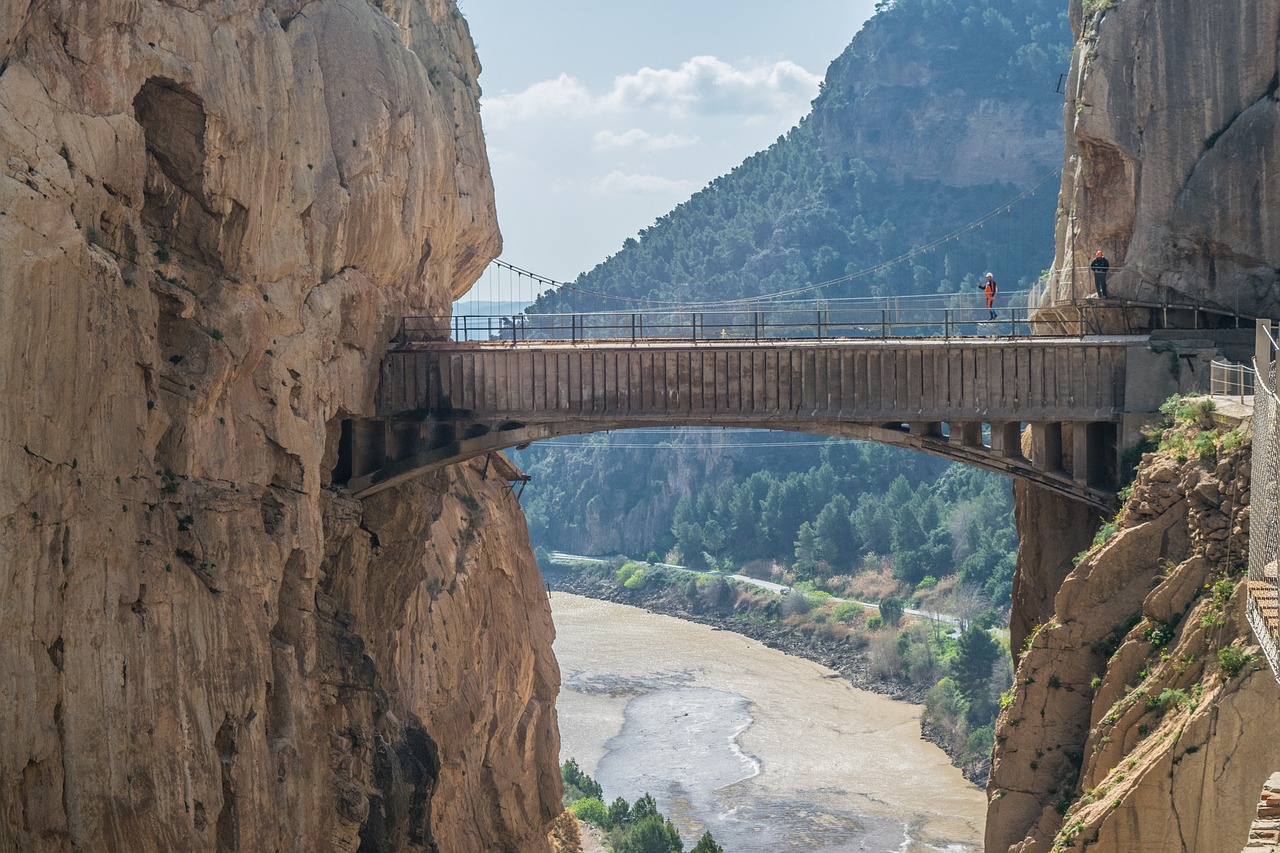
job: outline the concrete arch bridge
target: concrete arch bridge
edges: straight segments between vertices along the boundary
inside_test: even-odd
[[[363,498],[430,470],[489,453],[552,437],[631,428],[691,425],[761,428],[854,438],[902,446],[1032,482],[1105,511],[1113,508],[1123,448],[1138,441],[1140,428],[1152,420],[1161,402],[1177,390],[1178,358],[1168,346],[1153,346],[1150,336],[1065,336],[1012,334],[1000,337],[953,336],[950,329],[935,337],[832,337],[830,327],[823,337],[739,340],[696,335],[688,339],[610,338],[477,341],[402,341],[392,346],[384,362],[375,418],[345,422],[333,479]]]

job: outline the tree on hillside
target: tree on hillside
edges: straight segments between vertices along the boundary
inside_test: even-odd
[[[881,601],[879,605],[879,612],[884,624],[894,627],[898,625],[904,612],[904,605],[901,599],[890,597]]]
[[[951,664],[958,690],[967,705],[966,718],[971,726],[984,725],[993,714],[989,687],[994,665],[1002,654],[1001,646],[984,630],[976,625],[971,625],[961,635],[957,642],[957,650]]]
[[[819,514],[814,525],[816,537],[815,545],[818,558],[834,566],[846,566],[851,563],[855,546],[855,536],[852,519],[852,507],[849,500],[844,494],[836,493]]]
[[[710,831],[707,831],[699,840],[693,849],[692,847],[691,853],[724,853],[723,849],[714,839]]]
[[[664,819],[658,814],[652,814],[629,825],[615,847],[616,853],[683,853],[683,844],[678,832],[670,821]]]

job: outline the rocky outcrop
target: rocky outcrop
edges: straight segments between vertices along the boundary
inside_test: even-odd
[[[0,69],[0,466],[1,671],[9,699],[0,715],[0,849],[137,850],[534,850],[546,849],[547,826],[560,810],[550,618],[516,505],[507,488],[467,465],[359,503],[331,485],[345,419],[370,413],[381,354],[401,315],[445,313],[500,245],[477,108],[479,63],[453,0],[278,0],[265,4],[57,0],[7,4]]]
[[[1280,772],[1269,776],[1264,786],[1257,807],[1256,818],[1250,828],[1248,839],[1242,853],[1276,853],[1280,848]]]
[[[1243,847],[1258,789],[1280,756],[1268,719],[1280,697],[1280,688],[1255,651],[1244,615],[1243,571],[1247,561],[1248,447],[1235,432],[1224,437],[1200,421],[1167,436],[1164,451],[1148,455],[1111,536],[1086,554],[1055,595],[1051,616],[1029,635],[1019,657],[1016,679],[997,724],[985,849],[1029,853],[1053,850],[1125,851],[1195,851]]]
[[[1280,144],[1280,103],[1277,99],[1280,8],[1270,2],[1226,6],[1157,0],[1072,1],[1070,14],[1077,39],[1066,99],[1067,155],[1059,204],[1052,300],[1069,300],[1093,293],[1087,269],[1095,250],[1105,250],[1116,273],[1108,290],[1113,297],[1206,304],[1248,315],[1280,317],[1280,191],[1263,177],[1273,173]]]

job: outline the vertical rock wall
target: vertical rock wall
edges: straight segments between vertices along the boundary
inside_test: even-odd
[[[1166,441],[1166,451],[1147,456],[1112,536],[1082,559],[1060,585],[1051,610],[1022,645],[1014,684],[997,723],[986,836],[987,851],[1026,853],[1086,849],[1100,853],[1230,850],[1244,846],[1259,788],[1280,757],[1272,723],[1280,689],[1255,648],[1244,615],[1244,574],[1248,548],[1249,446],[1236,435],[1222,439],[1203,422]]]
[[[1093,291],[1087,268],[1096,250],[1105,250],[1116,273],[1109,289],[1112,296],[1151,300],[1192,301],[1250,315],[1280,317],[1280,191],[1274,178],[1280,146],[1280,103],[1277,98],[1280,9],[1275,3],[1198,3],[1185,0],[1071,0],[1071,17],[1077,38],[1066,98],[1067,152],[1059,210],[1053,300],[1083,298]]]
[[[0,5],[0,494],[0,679],[0,850],[415,850],[540,850],[558,805],[551,619],[510,490],[467,465],[360,504],[329,487],[342,418],[370,413],[382,349],[403,314],[444,313],[500,247],[477,107],[479,63],[453,0],[220,0],[54,0]]]

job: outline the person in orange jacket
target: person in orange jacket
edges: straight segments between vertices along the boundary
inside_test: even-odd
[[[985,278],[985,282],[977,287],[984,291],[986,306],[990,313],[988,318],[996,319],[997,313],[994,308],[994,304],[998,288],[992,272],[987,272]]]

